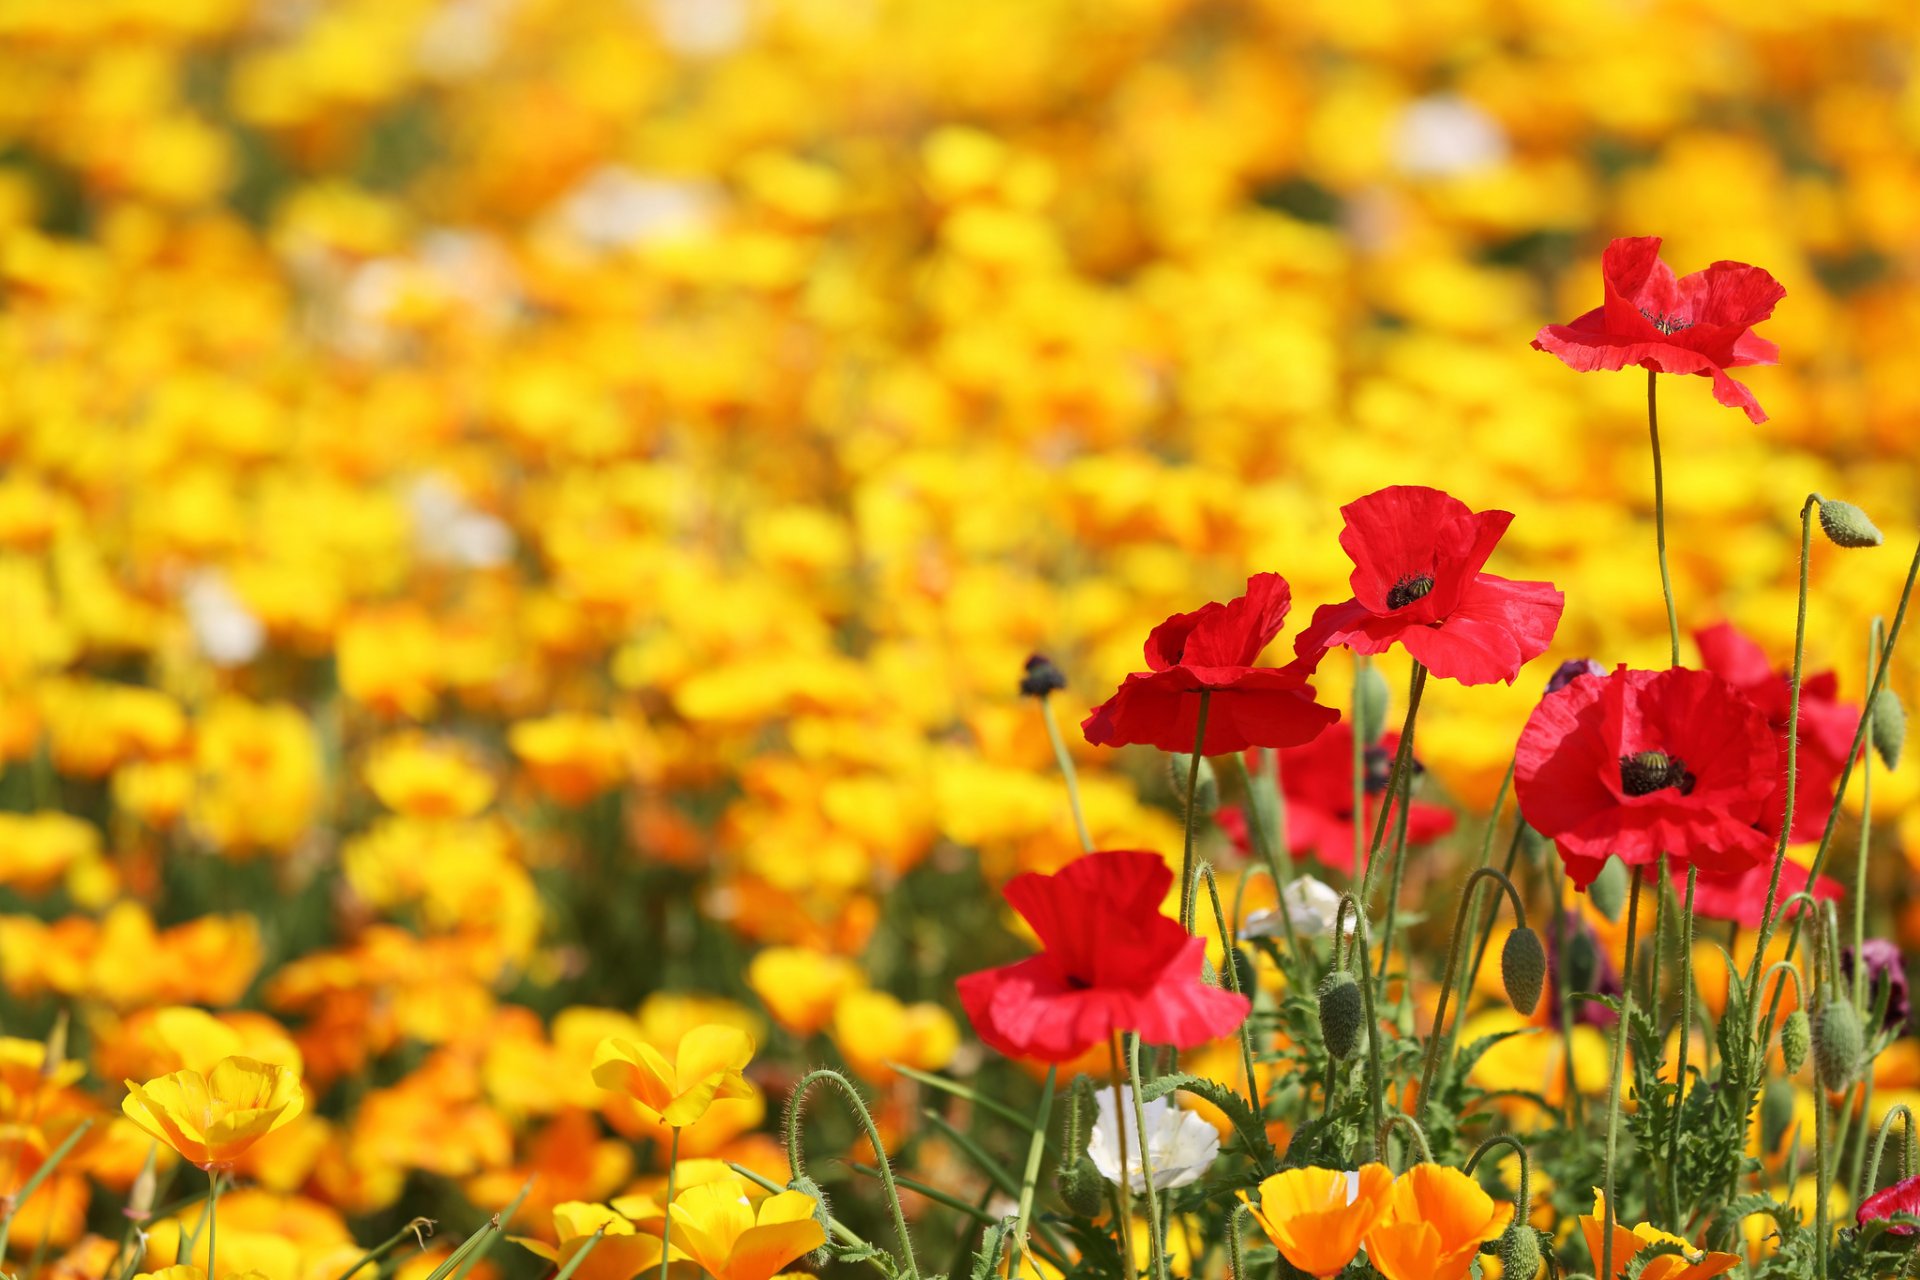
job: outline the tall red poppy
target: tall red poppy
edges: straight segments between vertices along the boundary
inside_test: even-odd
[[[1822,836],[1836,786],[1843,771],[1859,718],[1859,707],[1837,700],[1837,677],[1830,671],[1803,677],[1799,719],[1795,818],[1791,837],[1796,841],[1815,841]],[[1694,633],[1704,667],[1737,688],[1760,709],[1779,740],[1779,760],[1773,771],[1775,787],[1766,812],[1766,828],[1776,836],[1785,811],[1786,733],[1792,706],[1791,670],[1773,667],[1758,644],[1725,622]]]
[[[1151,631],[1143,648],[1149,671],[1129,675],[1113,696],[1092,711],[1081,726],[1087,741],[1095,745],[1146,744],[1168,751],[1192,752],[1196,740],[1201,693],[1211,694],[1202,755],[1225,754],[1254,746],[1281,747],[1305,743],[1338,718],[1338,712],[1317,703],[1309,683],[1310,669],[1296,662],[1280,669],[1252,665],[1281,629],[1290,606],[1290,587],[1274,572],[1249,577],[1245,594],[1226,603],[1212,602],[1195,611],[1171,616]]]
[[[1640,672],[1621,667],[1608,676],[1581,678],[1539,702],[1523,730],[1517,748],[1514,787],[1521,811],[1529,825],[1555,841],[1572,880],[1584,890],[1611,853],[1633,866],[1653,866],[1664,853],[1709,875],[1736,875],[1769,857],[1771,842],[1759,824],[1772,789],[1777,747],[1762,715],[1745,697],[1713,673],[1684,668]]]
[[[1026,872],[1005,886],[1005,897],[1040,937],[1042,952],[1014,964],[965,975],[956,982],[961,1003],[982,1040],[1006,1055],[1055,1062],[1070,1060],[1121,1031],[1136,1032],[1147,1042],[1188,1047],[1234,1032],[1251,1008],[1246,998],[1208,985],[1201,976],[1206,944],[1160,910],[1175,876],[1158,854],[1136,851],[1108,851],[1086,854],[1052,875]]]
[[[1699,918],[1733,922],[1746,927],[1759,927],[1771,878],[1771,860],[1767,859],[1733,873],[1711,875],[1703,873],[1696,882],[1695,911]],[[1818,901],[1839,900],[1843,895],[1844,887],[1832,877],[1823,874],[1817,877],[1812,893]],[[1801,870],[1790,863],[1783,875],[1781,896],[1799,889],[1804,879],[1794,873]],[[1685,890],[1685,867],[1672,871],[1676,895],[1683,895]],[[1787,919],[1802,909],[1802,904],[1796,903],[1781,914]]]
[[[1704,270],[1679,278],[1659,257],[1660,237],[1633,237],[1612,240],[1603,257],[1604,304],[1569,323],[1541,328],[1531,346],[1552,353],[1577,371],[1620,370],[1635,366],[1672,374],[1695,374],[1711,377],[1717,402],[1744,410],[1754,424],[1767,419],[1751,392],[1725,372],[1730,368],[1778,363],[1778,346],[1754,334],[1751,328],[1769,317],[1786,290],[1764,269],[1737,262],[1717,260]]]
[[[1419,486],[1390,486],[1343,506],[1345,525],[1339,540],[1356,567],[1350,576],[1353,600],[1321,606],[1295,643],[1300,660],[1314,665],[1329,648],[1344,646],[1360,654],[1377,654],[1398,642],[1434,675],[1472,685],[1504,680],[1511,684],[1522,665],[1546,651],[1564,606],[1564,595],[1549,583],[1512,581],[1481,571],[1514,516],[1506,511],[1475,512],[1443,491]]]
[[[1310,744],[1281,750],[1279,775],[1285,807],[1287,844],[1293,858],[1317,857],[1324,865],[1351,875],[1354,871],[1354,829],[1352,728],[1344,721],[1331,726]],[[1380,744],[1367,748],[1363,756],[1366,831],[1371,831],[1388,783],[1392,755],[1398,745],[1398,734],[1387,733]],[[1414,802],[1409,812],[1408,843],[1421,845],[1451,832],[1456,824],[1453,811],[1445,806]],[[1238,805],[1223,806],[1215,817],[1221,828],[1243,852],[1249,847],[1245,815]]]

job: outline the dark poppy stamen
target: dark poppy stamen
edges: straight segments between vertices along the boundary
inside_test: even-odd
[[[1401,578],[1388,592],[1387,599],[1389,609],[1400,609],[1428,595],[1434,587],[1434,578],[1430,575],[1409,576]]]
[[[1668,335],[1693,327],[1693,322],[1683,320],[1678,316],[1670,314],[1657,314],[1642,308],[1641,313],[1661,334]]]
[[[1622,787],[1628,796],[1646,795],[1668,788],[1679,790],[1683,796],[1692,793],[1696,779],[1681,759],[1667,756],[1664,752],[1649,750],[1620,758]]]

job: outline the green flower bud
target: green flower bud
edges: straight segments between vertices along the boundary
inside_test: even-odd
[[[1789,1074],[1797,1073],[1806,1062],[1811,1042],[1811,1032],[1809,1019],[1804,1009],[1797,1008],[1788,1015],[1783,1024],[1780,1039],[1784,1067]]]
[[[790,1180],[786,1189],[800,1192],[813,1200],[815,1205],[812,1217],[820,1226],[830,1240],[832,1235],[832,1215],[826,1195],[816,1182],[803,1173]],[[817,1265],[825,1265],[831,1258],[824,1242],[821,1247],[808,1254],[807,1258]]]
[[[1531,1014],[1539,1002],[1546,972],[1547,961],[1540,939],[1530,927],[1522,925],[1508,933],[1501,957],[1502,978],[1507,996],[1514,1009],[1523,1014]]]
[[[1902,752],[1907,725],[1907,714],[1901,700],[1891,688],[1882,688],[1872,701],[1871,739],[1874,749],[1888,769],[1897,767]]]
[[[1497,1242],[1496,1253],[1501,1263],[1503,1280],[1533,1280],[1542,1264],[1537,1232],[1529,1225],[1516,1221],[1510,1225]]]
[[[1789,1081],[1776,1079],[1769,1082],[1763,1093],[1760,1106],[1761,1133],[1763,1150],[1771,1152],[1776,1150],[1794,1120],[1796,1113],[1796,1090]]]
[[[1600,957],[1595,937],[1586,927],[1570,929],[1565,938],[1562,960],[1569,992],[1589,992],[1594,990],[1599,970]]]
[[[1629,881],[1629,874],[1625,865],[1619,858],[1610,856],[1597,877],[1589,887],[1588,892],[1594,904],[1608,920],[1618,922],[1624,908]]]
[[[1061,1169],[1056,1178],[1056,1187],[1062,1200],[1074,1214],[1085,1217],[1095,1217],[1107,1207],[1104,1192],[1105,1183],[1091,1159],[1083,1154]]]
[[[1384,734],[1390,702],[1390,690],[1384,677],[1373,666],[1369,665],[1360,670],[1356,678],[1354,725],[1363,745],[1370,746],[1379,742]]]
[[[1862,548],[1878,546],[1883,543],[1883,535],[1860,507],[1844,501],[1822,498],[1818,502],[1819,523],[1830,541],[1843,548]]]
[[[1195,817],[1211,816],[1219,806],[1218,783],[1211,763],[1203,755],[1200,759],[1198,773],[1194,783],[1194,799]],[[1168,770],[1176,804],[1184,808],[1187,796],[1189,775],[1194,757],[1189,753],[1175,753],[1168,757]]]
[[[1830,1092],[1841,1092],[1853,1082],[1864,1046],[1863,1032],[1857,1012],[1849,999],[1836,995],[1827,998],[1812,1022],[1813,1054],[1817,1080]]]
[[[1337,1060],[1349,1059],[1360,1047],[1360,1039],[1365,1016],[1364,998],[1352,973],[1343,969],[1332,972],[1321,983],[1318,994],[1320,1028],[1329,1053]]]
[[[1256,990],[1257,976],[1254,959],[1243,946],[1235,946],[1230,953],[1239,991],[1250,996]]]

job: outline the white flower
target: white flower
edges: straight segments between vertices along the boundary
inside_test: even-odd
[[[1281,897],[1296,934],[1309,938],[1330,937],[1333,933],[1341,899],[1339,892],[1311,876],[1300,876],[1286,886]],[[1284,937],[1285,929],[1277,909],[1260,909],[1249,914],[1239,935],[1243,937]],[[1349,913],[1344,931],[1350,936],[1355,930],[1355,918]]]
[[[514,552],[515,540],[512,530],[498,518],[470,507],[456,489],[442,477],[430,474],[418,478],[407,497],[413,518],[416,547],[425,559],[472,568],[492,568],[508,562]]]
[[[1507,158],[1508,141],[1499,123],[1467,99],[1451,94],[1436,94],[1411,102],[1396,124],[1392,143],[1398,168],[1407,175],[1442,177],[1463,174],[1496,166]]]
[[[193,571],[185,580],[181,594],[181,601],[198,649],[214,665],[224,667],[244,665],[259,653],[265,642],[265,632],[262,624],[233,591],[225,576],[218,569],[204,568]]]
[[[646,175],[618,164],[604,166],[591,173],[562,198],[557,210],[559,225],[577,241],[593,249],[610,250],[698,236],[711,226],[723,201],[718,188],[707,183]]]
[[[1214,1127],[1195,1113],[1178,1108],[1164,1097],[1143,1103],[1149,1140],[1147,1154],[1155,1189],[1177,1188],[1195,1182],[1219,1153],[1220,1139]],[[1119,1129],[1115,1126],[1113,1090],[1104,1088],[1097,1093],[1098,1116],[1092,1128],[1087,1153],[1101,1175],[1117,1185],[1120,1171]],[[1132,1192],[1143,1195],[1147,1182],[1141,1167],[1140,1148],[1132,1091],[1124,1086],[1120,1089],[1127,1149],[1127,1170]]]

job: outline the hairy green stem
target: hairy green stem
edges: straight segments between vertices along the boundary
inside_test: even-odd
[[[1078,785],[1077,773],[1054,715],[1050,697],[1042,696],[1039,700],[1043,719],[1067,792],[1072,815],[1083,852],[1092,852],[1094,847],[1084,815]]]
[[[1041,1100],[1037,1109],[1020,1194],[1014,1235],[1016,1268],[1023,1266],[1028,1251],[1028,1228],[1041,1162],[1056,1084],[1057,1066],[1050,1063],[1044,1084]]]
[[[1618,1125],[1625,1056],[1627,1052],[1627,1031],[1632,1007],[1634,952],[1643,868],[1636,865],[1632,873],[1625,944],[1625,963],[1619,1014],[1616,1024],[1608,1094],[1603,1176],[1604,1188],[1603,1255],[1600,1276],[1614,1277],[1614,1230],[1618,1217],[1616,1186]]]
[[[1194,856],[1195,800],[1210,707],[1211,690],[1202,689],[1199,696],[1195,741],[1189,767],[1185,801],[1184,840],[1179,921],[1183,928],[1191,931],[1193,922],[1193,870]]]
[[[1141,1090],[1143,1084],[1140,1071],[1140,1038],[1137,1033],[1128,1037],[1128,1055],[1127,1066],[1132,1104],[1137,1129],[1139,1161],[1146,1204],[1153,1272],[1157,1280],[1168,1280],[1164,1231],[1149,1150],[1149,1138]],[[1124,1119],[1116,1115],[1116,1126],[1124,1130]]]
[[[1491,879],[1505,892],[1511,902],[1518,927],[1527,927],[1524,903],[1508,875],[1484,865],[1471,873],[1463,890],[1440,987],[1438,1003],[1428,1037],[1415,1114],[1417,1119],[1424,1120],[1434,1083],[1440,1048],[1447,1026],[1447,1010],[1459,962],[1462,939],[1466,931],[1467,918],[1475,900],[1475,891],[1483,879]]]
[[[1657,553],[1670,639],[1671,666],[1680,666],[1680,651],[1676,609],[1667,556],[1662,453],[1659,440],[1657,410],[1657,372],[1649,368],[1647,383],[1648,420],[1653,469]]]
[[[910,1280],[920,1280],[911,1238],[888,1156],[876,1124],[859,1090],[846,1076],[831,1068],[816,1068],[801,1079],[790,1095],[784,1129],[791,1176],[796,1179],[805,1173],[799,1129],[805,1097],[815,1083],[828,1083],[838,1089],[853,1111],[872,1147]]]
[[[1672,1216],[1671,1229],[1678,1233],[1684,1229],[1686,1217],[1681,1204],[1678,1160],[1682,1121],[1682,1110],[1687,1090],[1687,1071],[1692,1028],[1692,998],[1693,988],[1691,954],[1698,873],[1695,864],[1688,862],[1685,900],[1681,915],[1679,949],[1680,973],[1680,999],[1679,1040],[1675,1079],[1677,1087],[1668,1151],[1668,1180],[1669,1200]]]
[[[1374,870],[1386,834],[1389,816],[1393,809],[1395,799],[1403,790],[1410,791],[1413,733],[1427,674],[1426,668],[1416,661],[1410,678],[1408,707],[1380,809],[1376,819],[1362,874],[1361,903],[1370,905],[1374,882]],[[1364,820],[1364,807],[1355,813],[1356,824]]]

